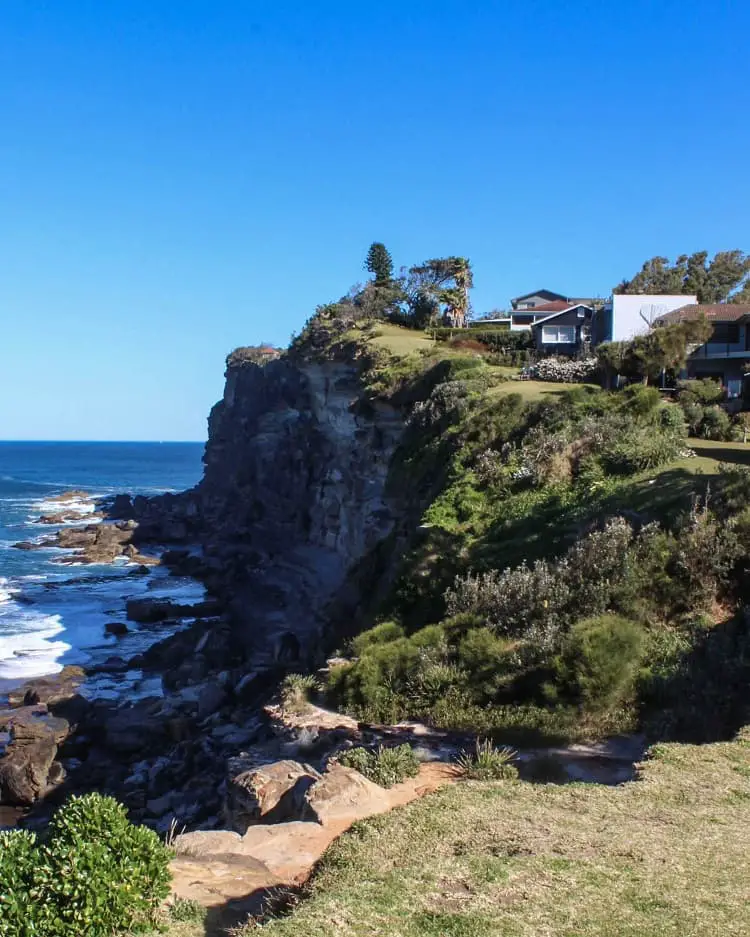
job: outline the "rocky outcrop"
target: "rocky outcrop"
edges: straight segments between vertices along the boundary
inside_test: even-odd
[[[321,633],[325,630],[327,606],[345,591],[349,572],[392,531],[402,507],[386,490],[389,466],[404,427],[400,412],[386,405],[361,406],[362,383],[357,362],[295,362],[283,357],[261,367],[253,364],[228,368],[224,396],[211,412],[203,481],[191,492],[152,499],[117,500],[116,516],[137,520],[136,543],[157,542],[173,546],[163,560],[183,572],[200,576],[211,590],[228,598],[234,637],[249,651],[262,649],[278,660],[293,661],[319,651]],[[187,551],[180,543],[200,546]]]
[[[308,765],[289,760],[277,762],[232,774],[229,784],[225,814],[230,829],[244,834],[250,826],[260,823],[276,823],[298,818],[302,814],[308,789],[320,778],[320,774]]]
[[[50,716],[44,707],[25,707],[0,714],[0,730],[9,730],[9,742],[5,754],[0,760],[0,803],[16,806],[30,806],[46,795],[50,788],[61,781],[64,775],[60,765],[55,762],[59,743],[66,738],[70,730],[69,722],[61,718]]]

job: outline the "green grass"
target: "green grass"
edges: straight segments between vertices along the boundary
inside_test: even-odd
[[[739,442],[722,442],[695,438],[691,438],[688,445],[696,454],[697,458],[691,461],[697,464],[703,471],[713,474],[718,473],[720,463],[729,463],[750,466],[750,443],[746,444]]]
[[[618,787],[490,782],[463,782],[388,815],[358,824],[329,850],[318,869],[308,897],[288,916],[270,922],[263,930],[270,937],[308,937],[312,934],[342,937],[662,937],[739,937],[750,932],[750,854],[746,848],[750,813],[750,743],[732,742],[702,746],[662,745],[646,765],[641,780]]]
[[[402,356],[423,350],[434,350],[437,343],[421,331],[409,329],[389,323],[377,324],[375,335],[371,340],[372,344],[385,348],[394,355]]]
[[[489,390],[487,395],[491,398],[497,398],[513,393],[520,394],[525,401],[536,401],[545,399],[552,395],[560,395],[564,392],[585,386],[594,386],[570,383],[558,383],[528,380],[511,380]],[[513,372],[517,369],[502,368],[506,372]]]

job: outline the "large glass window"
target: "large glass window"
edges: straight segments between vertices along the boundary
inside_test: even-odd
[[[574,344],[576,340],[576,331],[575,326],[543,326],[542,331],[542,341],[546,344],[556,344],[561,343],[570,344]]]

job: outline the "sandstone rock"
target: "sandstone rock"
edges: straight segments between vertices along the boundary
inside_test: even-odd
[[[249,826],[259,823],[277,823],[300,818],[303,810],[305,793],[321,775],[309,766],[288,760],[260,766],[230,777],[228,785],[225,812],[232,830],[244,833]]]
[[[27,709],[12,712],[5,722],[10,724],[10,742],[4,755],[0,760],[0,803],[21,806],[30,806],[45,795],[50,785],[59,782],[63,776],[62,768],[52,771],[58,745],[68,734],[69,726],[66,720]]]
[[[11,706],[32,705],[39,703],[50,706],[71,698],[75,695],[78,687],[83,681],[85,674],[82,668],[68,665],[58,674],[29,681],[18,689],[9,691],[8,699]]]
[[[349,824],[364,817],[384,812],[390,808],[390,802],[388,792],[367,779],[357,771],[334,763],[320,779],[313,784],[305,794],[305,818],[313,819],[322,825]]]

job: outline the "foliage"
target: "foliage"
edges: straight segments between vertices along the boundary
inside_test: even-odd
[[[518,778],[518,771],[514,763],[517,758],[517,752],[508,747],[497,748],[490,739],[476,739],[474,751],[463,751],[458,757],[456,763],[458,767],[467,778],[483,781],[500,780],[514,780]]]
[[[718,382],[708,378],[699,380],[683,381],[678,384],[677,400],[683,411],[691,435],[707,439],[728,440],[732,438],[732,424],[728,415],[719,405],[725,398],[724,390]]]
[[[43,844],[37,844],[28,834],[16,832],[5,836],[0,855],[0,898],[3,913],[0,919],[0,934],[16,937],[78,937],[83,934],[93,937],[109,937],[114,934],[142,932],[151,928],[155,914],[169,890],[169,854],[153,831],[130,824],[123,807],[111,798],[91,794],[73,798],[56,813],[51,822],[49,836]]]
[[[287,674],[283,681],[281,691],[282,708],[291,712],[302,712],[308,707],[311,694],[320,690],[320,683],[314,676],[297,674]]]
[[[750,275],[750,257],[739,250],[718,252],[710,262],[706,251],[696,252],[690,255],[680,255],[673,264],[667,258],[658,256],[646,261],[640,271],[630,280],[624,280],[614,289],[615,293],[650,294],[695,294],[699,303],[712,304],[735,301],[745,302],[743,291],[747,286]]]
[[[470,263],[466,258],[455,256],[444,258],[435,258],[410,268],[405,285],[410,317],[415,327],[421,328],[436,324],[441,313],[454,326],[463,327],[467,324],[470,314],[469,290],[473,287],[473,275]]]
[[[227,356],[226,363],[227,369],[240,368],[249,365],[262,365],[278,357],[281,352],[272,345],[268,343],[263,343],[256,346],[250,346],[238,347]]]
[[[578,621],[571,629],[564,642],[556,664],[558,684],[572,695],[586,712],[599,713],[623,702],[632,692],[645,642],[645,634],[642,626],[626,618],[610,614],[606,614]]]
[[[188,899],[177,897],[169,903],[169,916],[171,921],[178,923],[202,923],[206,916],[206,909],[198,902],[192,899]]]
[[[393,262],[389,252],[383,243],[379,242],[373,242],[369,248],[365,263],[365,269],[374,275],[374,281],[378,284],[386,284],[391,282],[393,278]]]
[[[378,785],[389,788],[419,773],[419,762],[409,743],[393,747],[379,746],[374,752],[362,747],[352,748],[339,756],[338,762],[346,767],[353,768]]]
[[[25,830],[0,831],[0,937],[33,937],[41,933],[38,927],[39,907],[31,898],[35,874],[38,862],[38,854],[35,835],[26,831]]]

